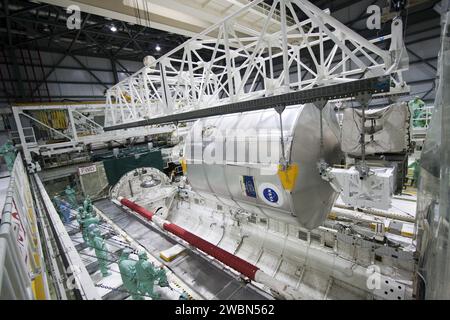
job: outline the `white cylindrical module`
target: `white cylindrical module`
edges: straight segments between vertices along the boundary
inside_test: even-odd
[[[187,137],[184,151],[186,175],[193,189],[203,197],[210,198],[227,205],[236,206],[253,213],[312,229],[320,225],[329,213],[337,195],[329,184],[321,179],[317,163],[322,157],[328,164],[335,164],[340,161],[339,130],[334,112],[328,104],[323,111],[323,147],[321,152],[320,110],[312,104],[287,107],[283,112],[281,121],[278,113],[273,109],[200,119],[195,124]],[[292,170],[284,171],[279,168],[285,158]],[[283,132],[284,146],[281,142],[281,132]]]

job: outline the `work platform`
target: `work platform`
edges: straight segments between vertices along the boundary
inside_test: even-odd
[[[162,263],[171,271],[205,299],[236,300],[256,300],[269,299],[268,295],[258,289],[252,285],[245,283],[237,276],[233,274],[222,266],[212,261],[208,261],[203,257],[193,251],[187,250],[170,262],[164,261],[160,256],[160,252],[177,245],[177,242],[166,235],[155,229],[150,225],[143,222],[138,219],[107,199],[95,201],[94,206],[104,214],[117,226],[133,238],[138,243],[144,247],[152,256],[157,258]]]

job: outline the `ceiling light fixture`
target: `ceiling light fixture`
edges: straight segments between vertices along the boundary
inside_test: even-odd
[[[113,32],[117,32],[117,29],[115,25],[111,25],[110,28],[111,31]]]
[[[161,51],[161,48],[158,43],[155,48],[157,52],[158,50],[158,52]]]

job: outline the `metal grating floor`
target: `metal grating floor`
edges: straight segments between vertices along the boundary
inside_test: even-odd
[[[181,278],[203,296],[207,299],[232,300],[264,300],[270,297],[253,286],[244,283],[216,265],[209,263],[197,254],[189,250],[187,250],[171,262],[166,262],[159,258],[160,252],[169,248],[177,244],[175,241],[163,233],[146,225],[107,199],[95,201],[94,205],[107,216],[118,226],[122,229],[174,272],[177,276]]]

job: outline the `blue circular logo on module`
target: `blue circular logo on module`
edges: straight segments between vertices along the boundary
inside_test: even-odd
[[[279,197],[276,191],[271,188],[266,188],[263,190],[263,194],[265,198],[265,199],[272,203],[278,203],[279,199]]]

